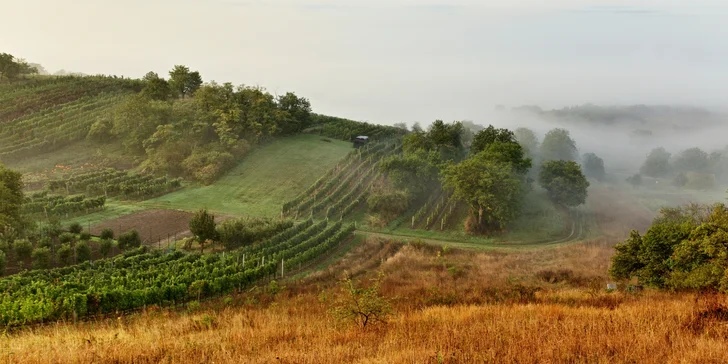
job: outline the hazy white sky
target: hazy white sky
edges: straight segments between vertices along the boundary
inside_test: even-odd
[[[555,107],[591,102],[599,104],[676,103],[722,107],[728,100],[728,5],[720,0],[520,0],[498,1],[452,0],[286,0],[128,0],[120,1],[4,0],[0,25],[0,50],[44,65],[51,72],[59,69],[139,77],[151,69],[164,75],[174,64],[184,64],[201,72],[205,80],[263,85],[273,92],[293,91],[311,99],[316,112],[384,123],[466,119],[488,124],[488,115],[495,105],[537,104]]]

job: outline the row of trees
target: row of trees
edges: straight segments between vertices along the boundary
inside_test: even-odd
[[[728,148],[710,153],[705,152],[699,148],[690,148],[673,155],[665,149],[661,147],[651,150],[639,171],[643,175],[655,178],[672,178],[673,184],[679,187],[685,187],[697,189],[713,188],[717,181],[728,181]]]
[[[236,87],[231,84],[203,83],[200,74],[178,64],[169,73],[169,80],[165,80],[154,73],[148,73],[144,78],[145,85],[143,90],[120,106],[114,114],[96,121],[89,132],[89,138],[103,143],[118,138],[129,152],[146,155],[145,168],[150,171],[188,177],[207,183],[212,182],[231,167],[257,143],[275,136],[299,132],[311,124],[311,106],[308,100],[289,92],[283,95],[274,96],[261,87],[240,86]]]

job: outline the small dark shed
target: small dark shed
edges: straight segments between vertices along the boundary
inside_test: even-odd
[[[354,139],[353,144],[354,147],[357,148],[359,147],[367,144],[369,140],[369,137],[367,136],[359,136]]]

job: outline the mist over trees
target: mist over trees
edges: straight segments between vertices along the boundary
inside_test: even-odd
[[[571,137],[569,131],[565,129],[557,128],[549,131],[545,136],[541,144],[540,151],[542,161],[543,160],[557,160],[576,161],[578,157],[576,145],[575,141]]]
[[[590,185],[586,178],[583,174],[579,165],[575,161],[557,160],[550,160],[543,163],[539,175],[539,183],[548,193],[550,199],[556,203],[565,206],[576,206],[586,203],[587,189]]]
[[[582,159],[583,160],[584,174],[588,177],[594,178],[599,181],[603,181],[606,175],[604,165],[604,160],[593,153],[585,153]]]
[[[666,177],[671,172],[670,161],[671,154],[667,152],[664,148],[660,147],[652,150],[644,163],[640,169],[640,174],[656,178]]]

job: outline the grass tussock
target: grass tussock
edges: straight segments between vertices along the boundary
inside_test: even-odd
[[[587,244],[542,251],[515,253],[479,253],[400,244],[371,239],[331,266],[300,281],[280,282],[274,290],[268,284],[243,295],[205,304],[185,312],[151,309],[137,315],[91,323],[51,325],[11,334],[2,340],[3,361],[18,363],[57,362],[124,362],[307,363],[405,363],[517,362],[522,363],[565,362],[629,362],[652,363],[689,362],[725,362],[728,357],[728,302],[723,295],[704,296],[647,291],[635,295],[592,287],[593,281],[606,282],[606,276],[593,275],[589,265],[600,266],[608,255],[599,244]],[[343,293],[338,279],[345,274],[363,286],[381,272],[380,293],[391,302],[394,314],[383,324],[359,326],[338,321],[330,312]]]

